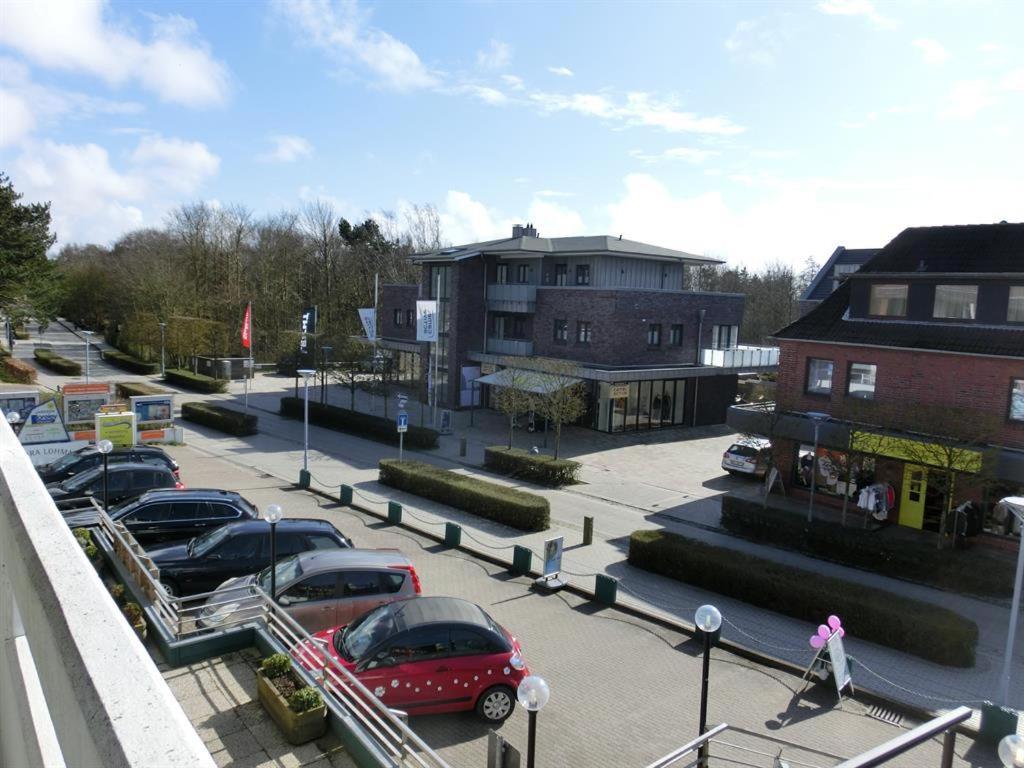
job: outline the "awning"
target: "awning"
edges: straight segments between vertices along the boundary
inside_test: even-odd
[[[1024,522],[1024,497],[1005,497],[996,504],[993,512],[993,516],[996,522],[1006,526],[1005,530],[1011,530],[1016,533],[1021,533]],[[1008,520],[1011,516],[1013,520]],[[1007,521],[1011,524],[1006,525]]]
[[[506,368],[491,374],[476,378],[477,383],[500,387],[512,387],[538,394],[547,394],[573,385],[583,380],[574,377],[550,374],[522,369],[512,369]]]

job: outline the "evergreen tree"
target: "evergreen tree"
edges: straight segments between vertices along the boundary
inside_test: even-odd
[[[52,316],[57,298],[57,287],[46,252],[56,241],[56,235],[50,231],[50,203],[20,204],[22,194],[16,192],[8,176],[0,171],[0,311],[16,319],[34,316],[43,320]]]

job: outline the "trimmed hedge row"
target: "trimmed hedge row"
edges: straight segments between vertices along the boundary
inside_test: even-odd
[[[721,523],[725,529],[739,536],[889,576],[913,581],[956,592],[1008,598],[1013,592],[1014,561],[987,557],[974,552],[939,550],[925,542],[916,545],[913,541],[889,539],[879,533],[859,528],[851,528],[824,521],[807,522],[802,515],[771,507],[765,508],[758,502],[727,495],[722,500]]]
[[[182,404],[182,418],[236,436],[245,436],[257,434],[257,416],[217,405],[201,402],[187,402]]]
[[[499,446],[492,446],[485,449],[484,467],[497,473],[507,475],[550,487],[556,487],[577,483],[581,464],[570,460],[556,459],[549,456],[536,455],[522,449]]]
[[[309,402],[309,422],[333,430],[351,433],[366,438],[397,445],[399,438],[394,420],[331,405]],[[404,445],[411,448],[436,448],[438,440],[438,432],[429,428],[415,426],[410,424],[405,434]],[[304,398],[287,396],[280,399],[280,414],[286,418],[304,419]]]
[[[5,375],[13,382],[31,384],[36,382],[37,376],[37,371],[34,367],[20,359],[8,356],[3,358],[2,362]]]
[[[14,338],[17,340],[28,340],[30,337],[29,331],[23,327],[19,326],[14,328]]]
[[[538,495],[446,470],[422,462],[386,459],[379,461],[379,481],[383,484],[421,496],[524,531],[544,531],[550,526],[550,512],[548,500]]]
[[[152,375],[158,373],[160,369],[159,363],[148,362],[140,360],[129,354],[116,350],[104,350],[100,353],[103,359],[122,369],[135,373],[146,375]]]
[[[164,380],[168,383],[190,390],[205,393],[221,393],[226,391],[228,380],[218,379],[182,369],[166,369]]]
[[[957,667],[974,666],[978,631],[975,623],[945,608],[756,557],[731,549],[713,546],[677,534],[654,530],[641,530],[631,533],[628,560],[637,567],[817,625],[831,614],[838,614],[850,635],[942,664]]]
[[[140,396],[166,394],[172,394],[174,392],[152,384],[140,382],[122,382],[116,384],[116,391],[119,397],[125,398],[129,398],[133,396]]]
[[[41,365],[59,374],[75,376],[81,375],[82,371],[82,366],[78,363],[56,354],[52,349],[42,347],[34,349],[34,358]]]

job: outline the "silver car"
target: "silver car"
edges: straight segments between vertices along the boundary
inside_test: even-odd
[[[345,624],[380,605],[421,594],[420,580],[410,560],[396,550],[343,549],[305,552],[280,560],[276,568],[276,602],[298,623],[311,633]],[[253,592],[257,586],[270,594],[270,567],[259,573],[226,581],[211,594],[197,617],[197,626],[210,629],[235,624],[260,616],[260,602]]]

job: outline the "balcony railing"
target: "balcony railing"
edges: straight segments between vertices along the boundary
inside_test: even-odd
[[[724,349],[702,349],[702,365],[715,367],[748,369],[778,366],[779,362],[779,348],[773,347],[738,346]]]
[[[501,354],[521,356],[533,356],[533,342],[524,340],[506,339],[492,337],[488,337],[487,342],[487,352],[491,354]]]
[[[529,284],[488,284],[487,289],[487,298],[488,310],[502,312],[531,313],[535,311],[537,286]]]

